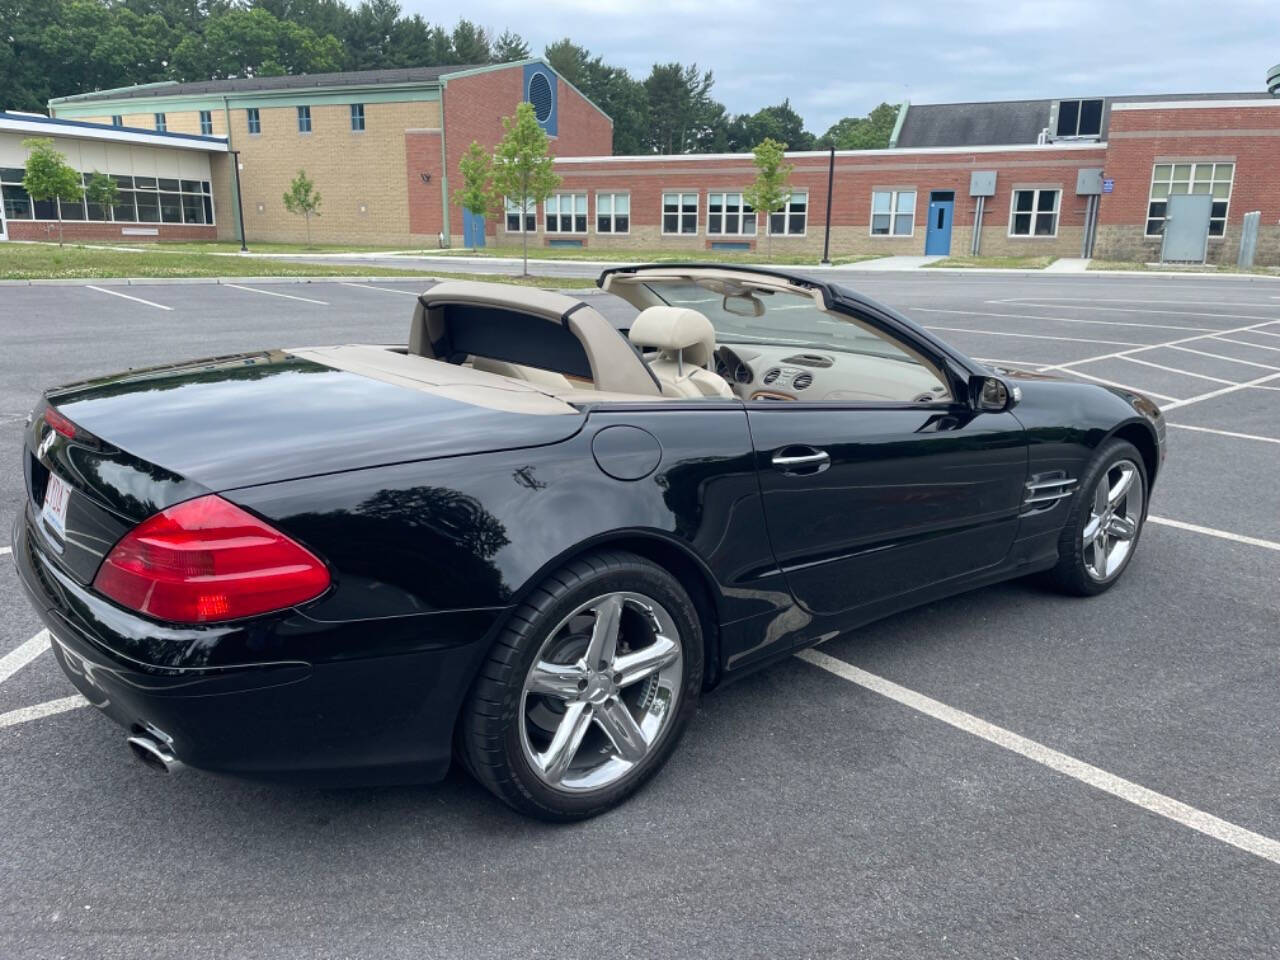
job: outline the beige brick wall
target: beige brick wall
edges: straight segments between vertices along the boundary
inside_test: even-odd
[[[232,147],[241,151],[245,227],[250,241],[296,242],[306,239],[303,217],[287,214],[281,198],[300,169],[304,169],[321,195],[320,217],[312,219],[311,234],[313,242],[390,244],[420,242],[409,233],[404,131],[439,127],[439,104],[433,101],[365,105],[366,130],[352,132],[348,104],[311,106],[312,133],[298,133],[295,107],[260,108],[261,134],[249,136],[245,109],[231,109]]]

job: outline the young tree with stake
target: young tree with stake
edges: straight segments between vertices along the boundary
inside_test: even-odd
[[[758,218],[763,220],[763,227],[767,235],[768,257],[772,257],[772,234],[769,230],[770,214],[784,208],[791,195],[789,179],[793,166],[784,160],[786,145],[770,138],[766,138],[753,149],[754,162],[757,169],[756,181],[743,193],[744,202],[752,207]]]
[[[311,247],[311,240],[309,224],[312,216],[319,216],[319,209],[321,202],[321,194],[315,190],[313,181],[308,179],[304,170],[300,169],[290,186],[289,191],[283,195],[283,201],[287,211],[292,214],[304,216],[306,224],[307,247]]]
[[[30,138],[22,141],[22,146],[28,151],[23,182],[23,187],[34,202],[56,201],[77,202],[83,200],[84,190],[80,174],[67,163],[65,155],[55,149],[52,138]],[[63,246],[63,226],[60,211],[58,217],[58,243]]]
[[[88,204],[101,207],[103,211],[103,218],[106,219],[106,211],[120,204],[121,200],[120,192],[114,180],[101,172],[95,171],[89,179],[85,189],[85,198]]]
[[[478,217],[483,217],[496,208],[492,180],[493,174],[491,157],[478,141],[473,141],[462,157],[459,165],[462,178],[462,187],[454,193],[454,201],[467,211]]]
[[[523,276],[528,276],[527,233],[525,226],[525,213],[528,206],[544,202],[560,184],[561,178],[553,171],[553,158],[548,155],[548,137],[537,121],[532,104],[524,102],[517,107],[515,117],[503,117],[505,135],[496,148],[493,166],[493,196],[495,201],[504,198],[517,204],[520,210],[523,257]]]

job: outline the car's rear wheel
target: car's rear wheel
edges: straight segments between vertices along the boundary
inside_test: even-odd
[[[1116,439],[1103,446],[1081,480],[1080,491],[1075,498],[1059,544],[1059,564],[1048,573],[1051,583],[1066,592],[1083,596],[1098,595],[1113,586],[1128,566],[1136,549],[1146,515],[1147,477],[1142,456],[1130,443]]]
[[[482,667],[461,717],[460,747],[469,769],[481,783],[518,811],[545,819],[572,820],[599,814],[629,796],[664,763],[695,708],[701,684],[703,646],[697,614],[685,590],[668,572],[638,555],[613,551],[596,553],[573,562],[550,576],[513,614]]]

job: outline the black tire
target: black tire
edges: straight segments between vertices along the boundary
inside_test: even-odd
[[[703,675],[703,639],[697,612],[686,591],[670,573],[643,557],[624,551],[600,551],[573,561],[551,575],[513,612],[482,665],[459,718],[458,746],[468,770],[480,783],[518,812],[540,819],[563,822],[589,818],[614,807],[640,788],[664,764],[696,709]],[[547,784],[534,769],[522,745],[521,725],[526,678],[545,642],[570,613],[593,598],[614,591],[638,592],[661,603],[679,631],[683,671],[675,711],[650,746],[648,754],[618,781],[597,789],[567,792]]]
[[[1078,491],[1070,503],[1070,511],[1060,536],[1058,564],[1043,575],[1043,581],[1055,589],[1074,596],[1095,596],[1111,588],[1121,577],[1134,556],[1145,523],[1150,486],[1143,458],[1133,445],[1124,440],[1112,439],[1102,445],[1080,479]],[[1091,575],[1086,566],[1086,548],[1083,542],[1085,526],[1089,522],[1094,493],[1101,478],[1113,468],[1126,460],[1136,467],[1141,483],[1143,499],[1141,512],[1129,551],[1118,568],[1103,580]]]

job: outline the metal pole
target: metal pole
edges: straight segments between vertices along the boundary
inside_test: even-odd
[[[236,197],[236,204],[238,215],[241,244],[241,252],[247,252],[247,248],[244,224],[242,195],[239,168],[239,151],[232,150],[232,154]]]
[[[826,216],[824,243],[824,250],[821,265],[830,265],[829,251],[831,227],[831,216],[833,193],[835,148],[831,146],[829,157],[829,171],[827,189]]]

